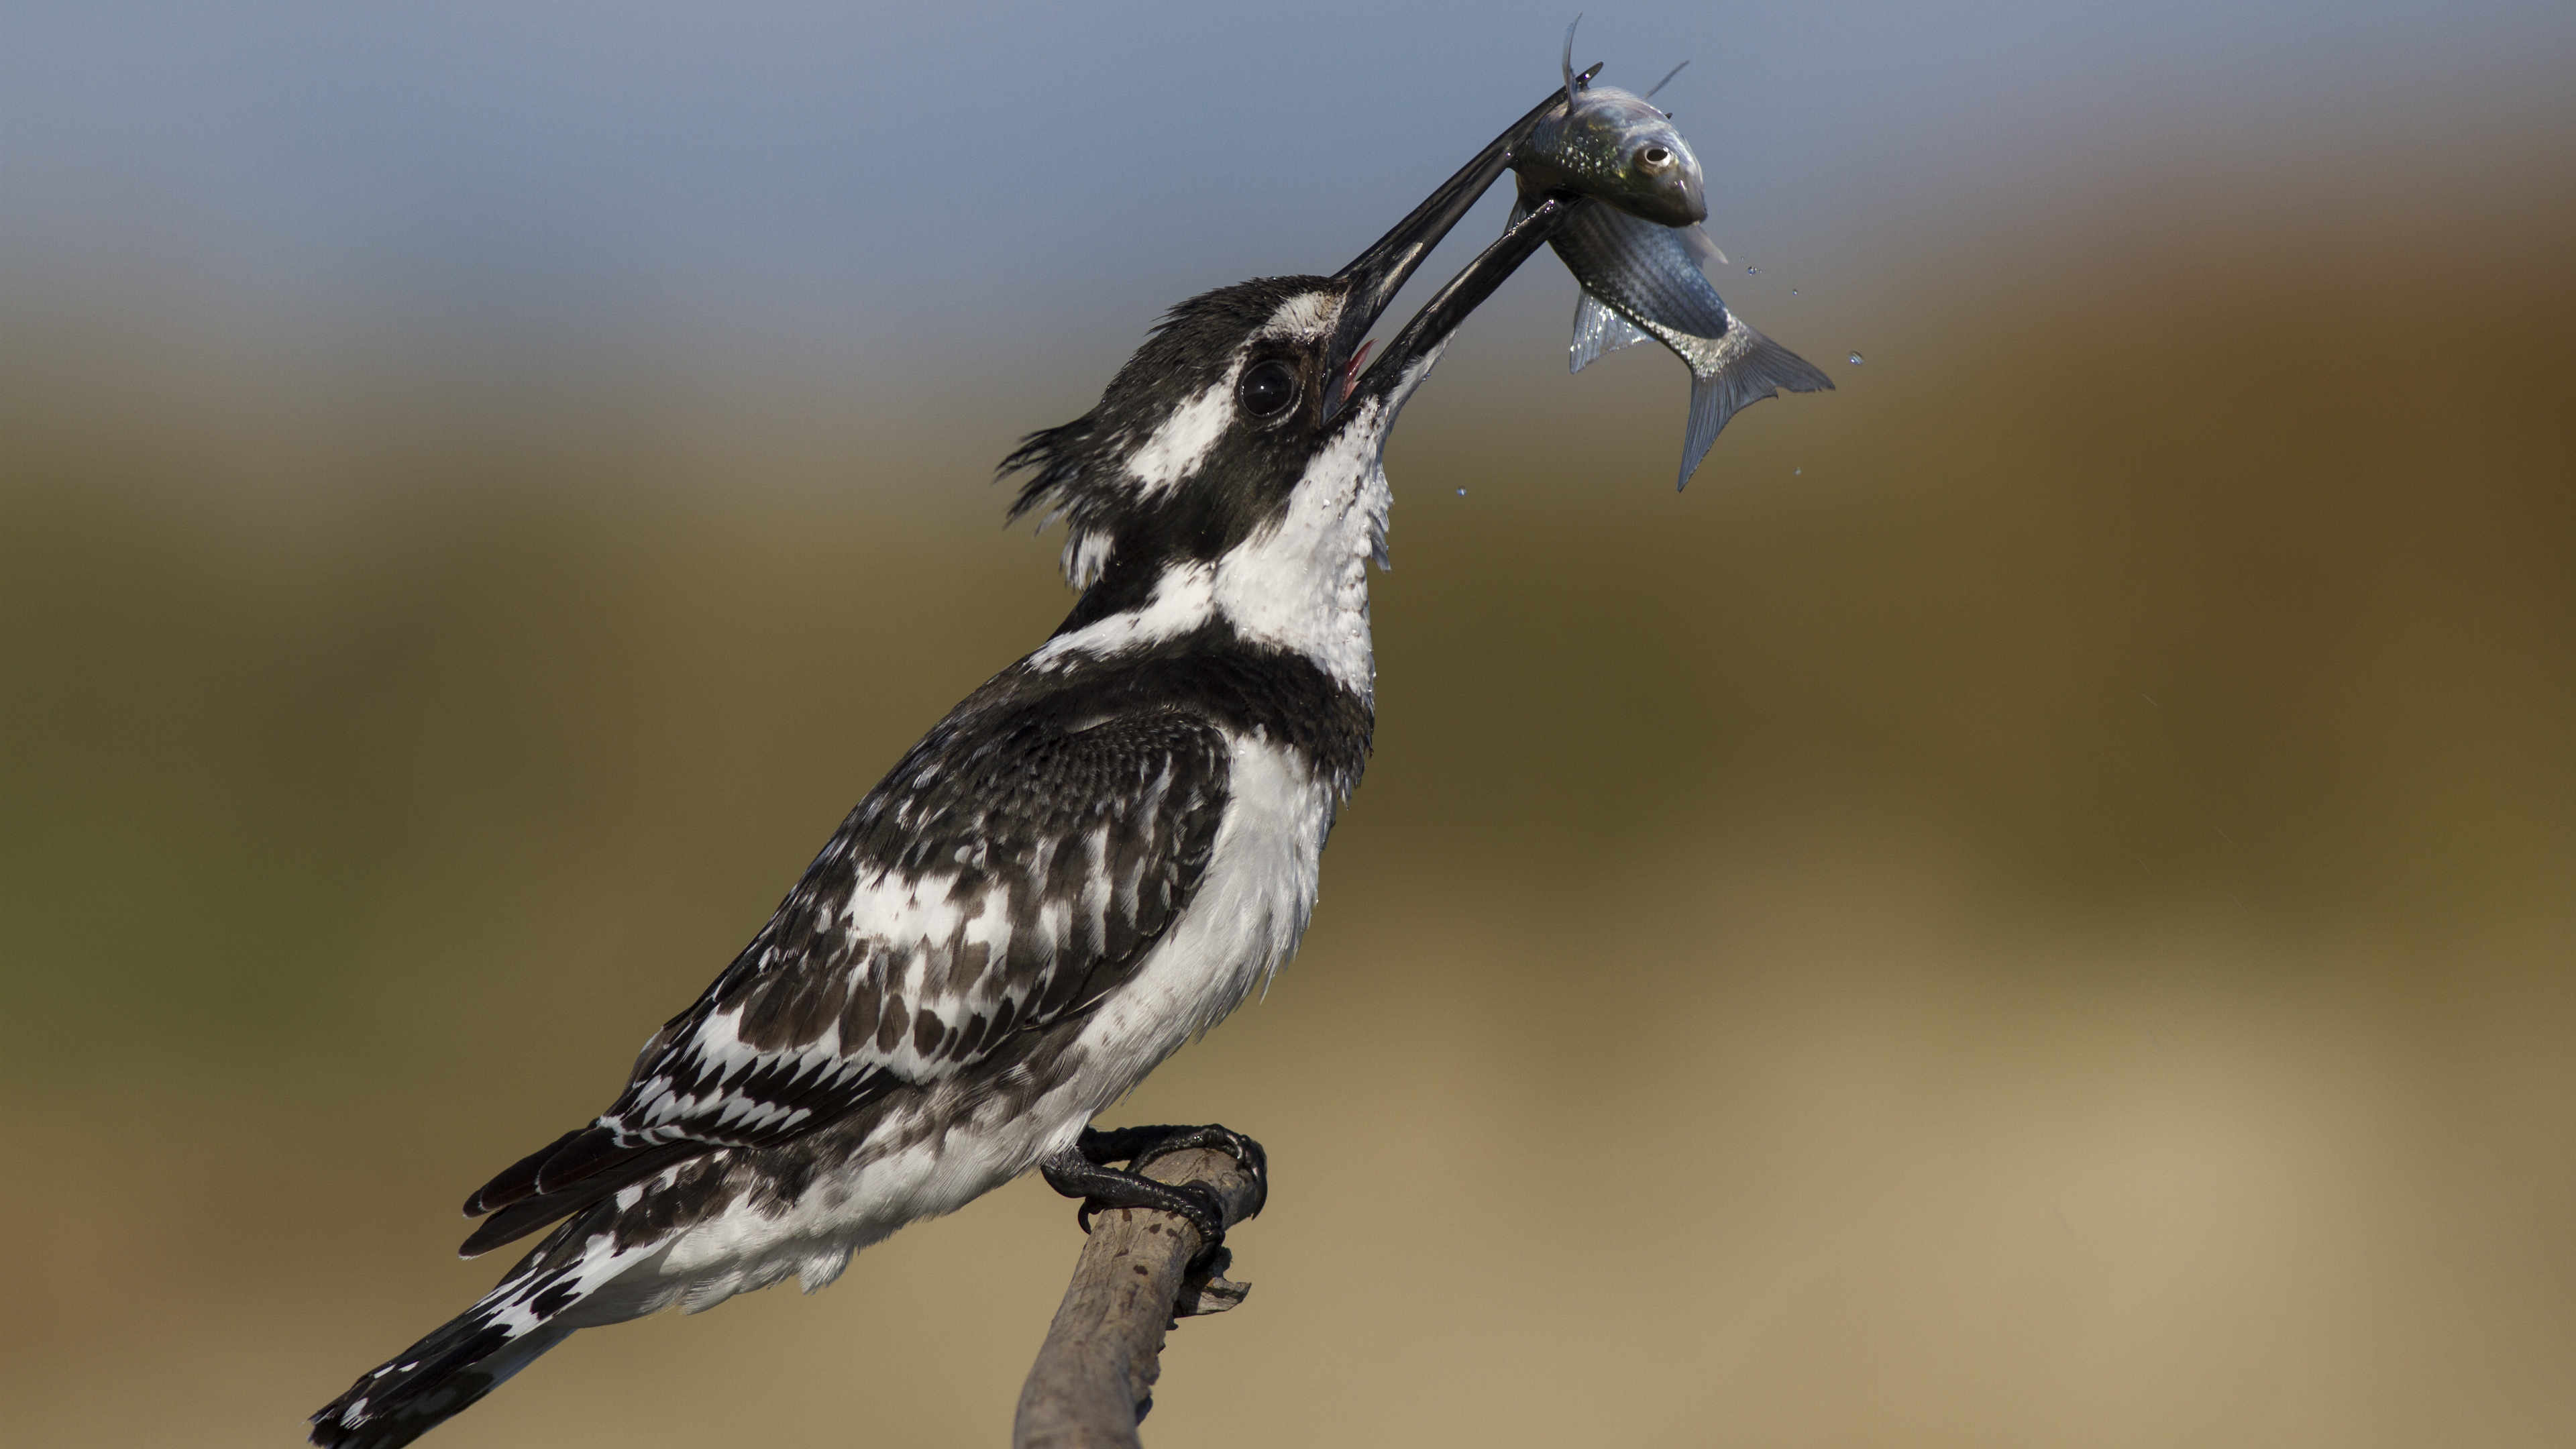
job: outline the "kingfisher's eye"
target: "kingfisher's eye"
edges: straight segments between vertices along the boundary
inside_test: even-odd
[[[1638,152],[1637,163],[1639,169],[1649,175],[1659,175],[1672,169],[1676,162],[1675,154],[1668,148],[1658,145],[1651,145]]]
[[[1247,370],[1238,384],[1238,396],[1245,409],[1255,417],[1268,418],[1278,415],[1296,401],[1299,391],[1298,380],[1294,370],[1282,362],[1274,360],[1260,363]]]

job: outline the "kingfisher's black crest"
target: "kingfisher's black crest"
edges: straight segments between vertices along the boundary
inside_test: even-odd
[[[1326,313],[1336,307],[1344,284],[1326,277],[1262,278],[1200,294],[1172,308],[1111,381],[1095,408],[1071,422],[1030,434],[999,466],[996,477],[1029,474],[1007,515],[1067,523],[1065,566],[1069,581],[1086,590],[1114,571],[1133,587],[1147,586],[1152,571],[1169,563],[1217,558],[1279,512],[1321,433],[1329,369],[1323,348],[1331,316],[1318,314],[1308,336],[1281,324],[1282,311]],[[1298,401],[1280,417],[1255,420],[1232,408],[1229,390],[1246,369],[1273,359],[1295,369]],[[1120,600],[1104,597],[1098,607],[1114,610]]]
[[[1074,421],[1028,434],[997,468],[997,478],[1030,472],[1008,515],[1014,520],[1037,511],[1081,524],[1105,522],[1119,507],[1133,503],[1133,490],[1100,476],[1099,466],[1115,456],[1119,444],[1144,438],[1163,421],[1174,398],[1198,392],[1225,376],[1243,342],[1293,297],[1338,291],[1339,284],[1320,276],[1257,279],[1205,292],[1171,307],[1106,387],[1099,403]]]

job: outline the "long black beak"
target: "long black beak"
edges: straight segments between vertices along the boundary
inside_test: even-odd
[[[1421,263],[1510,164],[1513,151],[1545,115],[1563,102],[1566,92],[1560,88],[1513,124],[1398,224],[1334,276],[1348,287],[1342,313],[1325,353],[1337,379],[1351,367],[1362,340]],[[1404,329],[1403,338],[1416,339],[1424,353],[1437,347],[1452,327],[1573,213],[1561,207],[1555,221],[1506,261],[1499,255],[1522,229],[1516,227],[1440,294],[1444,302],[1491,266],[1490,275],[1457,310],[1445,328],[1416,338],[1429,308]],[[1359,391],[1357,378],[1327,394],[1328,417]],[[1373,378],[1397,361],[1393,346],[1368,374]],[[1587,82],[1600,68],[1597,64],[1577,78]],[[1398,373],[1419,359],[1419,354],[1393,369]],[[1535,212],[1524,224],[1540,220]]]
[[[1594,203],[1587,197],[1561,192],[1550,194],[1448,283],[1402,328],[1380,356],[1347,385],[1334,411],[1364,397],[1390,395],[1413,380],[1417,370],[1438,352],[1455,328],[1533,253],[1572,220],[1580,209]]]

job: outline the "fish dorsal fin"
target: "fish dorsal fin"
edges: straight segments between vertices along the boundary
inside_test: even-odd
[[[1576,94],[1588,88],[1603,68],[1604,62],[1596,62],[1580,72],[1575,71],[1571,63],[1573,39],[1582,16],[1580,12],[1567,28],[1561,61],[1561,73],[1565,100],[1569,115],[1573,108]]]
[[[1569,349],[1571,372],[1578,372],[1601,356],[1650,340],[1649,335],[1586,292],[1580,298]]]

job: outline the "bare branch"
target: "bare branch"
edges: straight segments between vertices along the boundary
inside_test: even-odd
[[[1221,1276],[1231,1257],[1223,1248],[1198,1277],[1184,1271],[1202,1245],[1198,1231],[1181,1218],[1148,1209],[1120,1208],[1097,1214],[1056,1317],[1020,1396],[1013,1436],[1014,1449],[1139,1449],[1138,1423],[1149,1408],[1165,1334],[1179,1316],[1220,1312],[1241,1302],[1249,1288]],[[1229,1230],[1258,1202],[1259,1186],[1229,1154],[1192,1147],[1136,1165],[1146,1175],[1166,1183],[1200,1182],[1217,1191]]]

